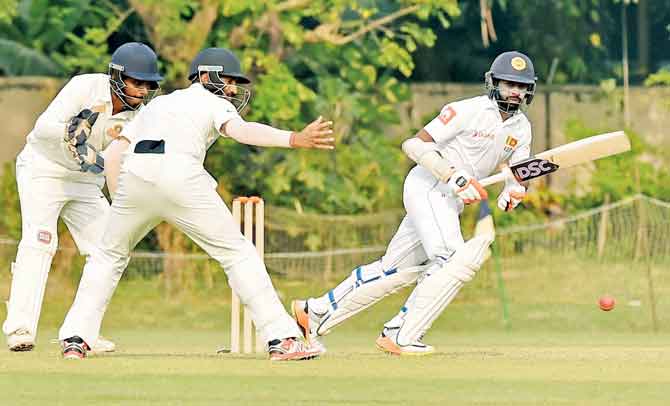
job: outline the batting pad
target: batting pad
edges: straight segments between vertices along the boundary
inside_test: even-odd
[[[49,271],[52,262],[53,254],[46,250],[21,244],[18,249],[16,262],[12,264],[12,279],[10,297],[7,306],[7,318],[3,326],[3,332],[7,335],[23,329],[35,339]]]
[[[493,234],[484,234],[473,238],[465,243],[462,247],[457,250],[447,263],[440,268],[433,271],[419,283],[412,294],[411,306],[408,306],[406,315],[397,337],[397,345],[406,346],[419,339],[421,334],[427,330],[458,293],[464,284],[470,281],[490,254],[488,249],[493,240]]]
[[[380,260],[376,262],[356,268],[346,280],[328,293],[331,304],[330,310],[317,329],[317,334],[324,335],[332,328],[361,311],[375,304],[385,297],[411,284],[415,283],[418,278],[428,267],[427,265],[383,270]]]

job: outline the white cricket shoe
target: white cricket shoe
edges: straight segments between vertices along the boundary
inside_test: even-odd
[[[434,353],[434,347],[423,343],[420,338],[409,345],[405,346],[398,345],[396,339],[400,328],[389,328],[385,327],[376,341],[376,347],[380,350],[387,353],[400,356],[415,356],[428,355]]]
[[[303,334],[307,343],[312,347],[319,349],[321,355],[327,351],[325,345],[320,341],[319,336],[316,332],[321,319],[320,315],[315,313],[309,309],[307,300],[293,300],[291,303],[291,308],[292,314]]]
[[[95,354],[111,352],[115,352],[116,346],[114,342],[107,339],[102,336],[99,336],[96,342],[90,350],[90,353]]]
[[[269,356],[271,361],[309,360],[318,357],[321,353],[319,349],[310,347],[308,344],[295,338],[286,338],[281,340],[276,339],[268,343],[268,348]]]
[[[33,336],[26,331],[21,329],[7,336],[7,344],[10,351],[17,352],[22,352],[31,351],[35,345],[35,341]]]

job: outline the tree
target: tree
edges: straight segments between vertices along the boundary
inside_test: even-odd
[[[0,22],[9,24],[16,13],[17,4],[17,0],[0,0]]]
[[[97,40],[89,50],[81,49],[97,31],[107,23],[114,21],[113,4],[109,2],[97,2],[86,0],[62,0],[58,1],[36,0],[22,0],[17,3],[10,0],[7,11],[0,15],[0,71],[7,75],[21,76],[26,75],[61,76],[78,70],[80,66],[73,62],[79,54],[85,53],[86,62],[82,65],[86,68],[91,67],[93,61],[97,62],[99,58],[91,58],[91,55],[106,56],[106,37]],[[100,64],[93,64],[97,69]],[[67,58],[64,54],[72,55]],[[105,47],[100,49],[95,47]]]
[[[459,16],[457,0],[368,1],[332,0],[317,2],[305,0],[244,1],[194,0],[129,0],[141,18],[152,43],[167,63],[168,87],[184,83],[189,63],[198,51],[207,46],[224,46],[234,50],[254,79],[254,98],[246,115],[246,119],[267,122],[285,128],[300,128],[320,113],[334,121],[340,147],[334,154],[266,149],[262,150],[224,142],[215,144],[206,164],[220,179],[224,194],[242,194],[259,193],[275,204],[300,206],[330,212],[358,212],[398,205],[402,178],[407,164],[396,139],[385,135],[386,128],[398,121],[397,104],[409,97],[408,88],[398,78],[410,76],[415,65],[411,54],[420,46],[433,46],[436,38],[432,30],[424,26],[431,16],[448,26],[450,18]]]
[[[400,205],[401,181],[408,165],[399,147],[399,140],[385,134],[390,125],[398,122],[397,104],[409,98],[408,88],[398,78],[410,76],[415,65],[411,55],[419,45],[432,46],[436,38],[432,30],[423,26],[431,15],[449,25],[448,19],[460,13],[455,1],[410,1],[406,2],[370,1],[366,2],[333,0],[321,2],[290,0],[289,1],[228,3],[223,8],[224,17],[215,24],[213,43],[241,50],[244,64],[255,78],[255,97],[248,115],[249,119],[270,122],[283,127],[298,128],[320,113],[334,121],[339,147],[333,154],[265,149],[258,151],[241,146],[219,143],[208,161],[209,166],[224,174],[221,182],[237,192],[259,192],[277,204],[315,208],[327,212],[353,213]]]

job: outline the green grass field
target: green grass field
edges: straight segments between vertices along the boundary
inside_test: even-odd
[[[594,304],[571,300],[555,303],[510,303],[511,325],[508,331],[503,325],[497,300],[466,291],[436,323],[425,340],[437,347],[437,355],[418,358],[396,358],[377,352],[373,344],[382,323],[396,312],[405,295],[386,298],[385,302],[351,320],[326,338],[329,354],[309,362],[271,363],[262,356],[238,356],[214,353],[217,348],[228,345],[228,290],[217,283],[213,289],[191,289],[168,295],[161,279],[122,281],[105,321],[104,333],[118,344],[119,350],[111,355],[92,357],[80,363],[60,359],[58,344],[50,343],[73,295],[73,281],[57,277],[49,282],[37,349],[29,354],[0,351],[0,389],[2,405],[156,404],[161,405],[242,404],[369,405],[377,404],[428,405],[667,405],[670,398],[670,335],[666,328],[656,335],[647,330],[646,315],[640,308],[621,305],[611,312],[600,312]],[[324,283],[316,281],[311,284],[283,281],[277,283],[283,299],[318,292]],[[0,279],[3,295],[7,293],[8,278]]]
[[[397,358],[378,353],[373,347],[374,332],[346,328],[329,337],[330,352],[320,359],[306,362],[272,363],[263,358],[214,354],[225,336],[224,332],[176,330],[135,330],[115,331],[113,335],[121,349],[112,355],[92,357],[82,362],[60,360],[57,345],[45,343],[45,336],[53,336],[56,331],[44,331],[37,351],[29,353],[0,352],[0,387],[3,405],[65,404],[70,405],[103,404],[199,405],[203,404],[300,405],[393,404],[412,405],[666,405],[670,395],[670,348],[668,335],[613,334],[600,336],[574,334],[536,335],[500,333],[450,334],[439,332],[431,334],[431,341],[438,344],[438,355],[418,358]]]

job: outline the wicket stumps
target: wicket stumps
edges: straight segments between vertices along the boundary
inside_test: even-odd
[[[238,197],[233,200],[232,213],[236,222],[243,232],[244,236],[255,245],[255,246],[262,260],[264,255],[264,200],[257,196],[250,197]],[[264,352],[265,344],[259,339],[258,335],[253,339],[255,329],[252,322],[250,312],[245,307],[243,320],[242,343],[244,353],[260,352]],[[240,310],[241,304],[239,298],[234,291],[231,290],[232,298],[231,323],[231,353],[240,353]],[[255,340],[255,347],[252,345]]]

